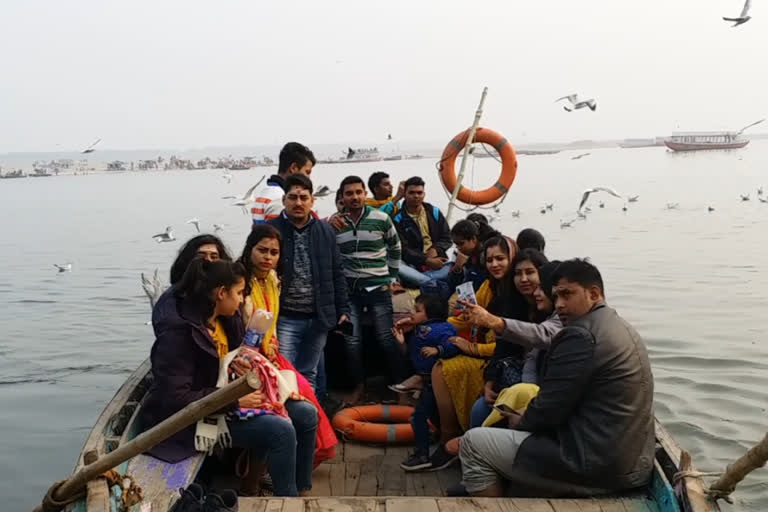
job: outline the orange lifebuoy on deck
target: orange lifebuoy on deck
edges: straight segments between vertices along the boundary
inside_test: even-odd
[[[490,129],[478,127],[475,134],[474,141],[491,145],[497,150],[502,160],[502,167],[501,174],[495,184],[483,190],[475,191],[462,185],[456,197],[465,204],[476,205],[485,205],[493,202],[505,195],[515,179],[517,168],[516,155],[513,146],[500,134]],[[466,144],[470,130],[468,129],[455,136],[444,149],[441,159],[439,174],[442,182],[448,192],[452,193],[458,181],[455,169],[455,162],[457,157]]]
[[[375,443],[389,443],[412,442],[414,438],[414,432],[409,420],[415,408],[406,406],[392,405],[370,405],[343,409],[334,416],[332,422],[333,427],[350,439],[359,441]]]

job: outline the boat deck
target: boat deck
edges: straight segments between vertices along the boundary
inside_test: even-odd
[[[321,465],[314,471],[312,497],[287,499],[271,498],[239,498],[239,512],[334,512],[355,511],[378,512],[473,512],[659,512],[660,509],[654,501],[643,496],[590,500],[509,498],[447,498],[444,493],[448,487],[460,481],[461,476],[458,464],[437,472],[404,472],[398,465],[406,458],[408,446],[371,446],[348,442],[339,444],[335,459]]]

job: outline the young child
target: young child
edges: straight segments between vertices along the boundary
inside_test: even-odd
[[[411,420],[415,436],[415,451],[400,466],[406,471],[415,471],[427,469],[433,469],[429,454],[430,431],[428,422],[436,413],[436,405],[430,378],[432,368],[439,359],[446,359],[458,355],[460,351],[449,339],[458,335],[455,327],[446,321],[448,317],[448,302],[437,295],[423,294],[415,298],[415,306],[409,323],[415,327],[408,335],[408,347],[402,327],[398,326],[393,327],[393,332],[403,351],[408,350],[417,375],[424,387]]]

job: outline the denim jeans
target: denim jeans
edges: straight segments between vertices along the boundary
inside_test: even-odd
[[[399,268],[399,276],[401,281],[406,285],[418,287],[433,280],[446,280],[450,271],[450,265],[446,264],[440,270],[430,270],[422,272],[412,267],[401,261]]]
[[[325,354],[322,350],[320,357],[317,368],[315,391],[316,396],[319,400],[326,396],[328,392],[327,389],[327,378],[325,366]]]
[[[482,424],[492,411],[492,407],[486,403],[484,395],[476,400],[472,407],[470,415],[470,422],[469,427],[474,428],[482,426]]]
[[[430,431],[428,421],[429,419],[436,425],[440,424],[437,412],[437,406],[431,381],[427,381],[412,415],[411,422],[414,431],[415,443],[415,447],[414,454],[418,456],[429,456],[430,436]]]
[[[387,288],[370,291],[361,290],[349,294],[349,298],[351,309],[350,319],[353,325],[353,335],[346,337],[346,349],[347,369],[353,382],[357,385],[364,380],[363,346],[362,337],[362,316],[363,308],[366,307],[373,321],[375,339],[385,355],[389,369],[389,377],[392,382],[399,382],[406,377],[406,360],[399,350],[398,343],[391,331],[393,324],[393,312],[391,291]]]
[[[316,382],[317,368],[326,343],[327,335],[327,329],[320,324],[316,318],[292,316],[281,314],[278,319],[277,332],[280,353],[307,379],[315,390]]]
[[[310,402],[289,400],[285,405],[291,421],[275,415],[263,415],[244,420],[232,420],[228,424],[234,447],[251,449],[251,457],[256,460],[266,460],[269,473],[272,478],[275,496],[297,496],[299,491],[308,490],[312,488],[312,476],[318,415],[314,406]]]

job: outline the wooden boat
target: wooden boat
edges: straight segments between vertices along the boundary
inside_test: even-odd
[[[458,464],[440,472],[424,473],[404,473],[399,466],[409,447],[400,445],[374,446],[341,441],[334,459],[319,466],[314,472],[312,498],[240,498],[239,511],[337,511],[341,510],[445,512],[449,511],[572,512],[577,511],[718,512],[720,507],[705,498],[702,480],[689,477],[678,485],[686,490],[678,498],[671,484],[674,474],[680,471],[681,449],[661,424],[656,421],[656,463],[651,483],[644,489],[621,495],[588,499],[456,498],[445,497],[446,488],[460,480]],[[138,413],[152,380],[149,360],[145,360],[123,384],[97,420],[84,445],[75,469],[79,470],[87,459],[95,453],[107,453],[139,434]],[[205,461],[205,455],[200,454],[175,464],[166,463],[142,454],[115,468],[123,475],[131,475],[143,490],[143,501],[128,510],[132,512],[165,512],[178,496],[178,489],[185,487],[197,478]],[[69,506],[67,510],[74,512],[119,512],[120,487],[113,487],[111,492],[91,483],[86,497]]]

